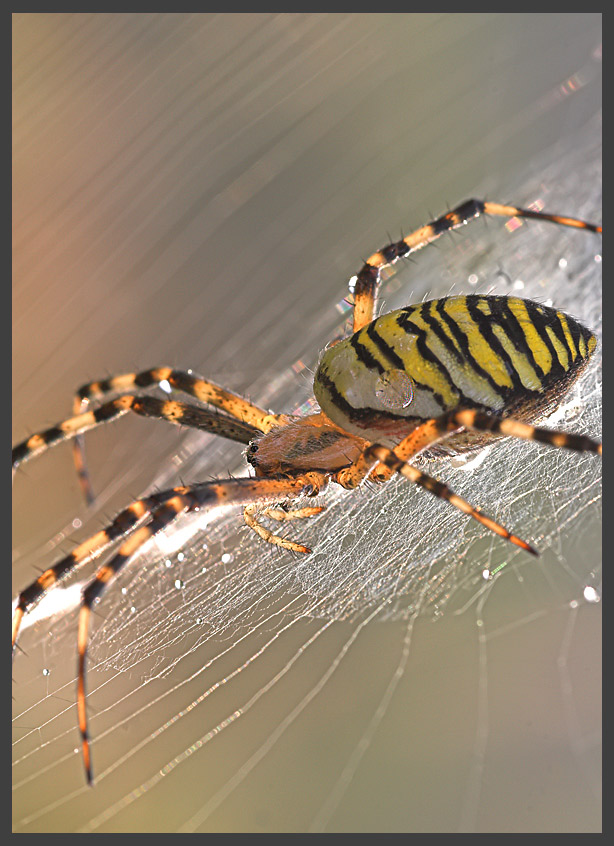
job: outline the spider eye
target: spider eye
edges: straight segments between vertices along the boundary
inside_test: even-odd
[[[404,370],[391,370],[385,372],[378,377],[375,388],[375,394],[381,404],[388,408],[392,408],[396,409],[407,408],[411,403],[413,399],[413,388],[410,376]]]
[[[255,468],[257,464],[257,460],[255,456],[258,451],[258,444],[254,443],[250,443],[247,449],[245,454],[246,456],[246,460]]]

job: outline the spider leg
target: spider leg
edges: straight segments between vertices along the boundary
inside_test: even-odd
[[[473,409],[463,409],[454,411],[442,416],[439,427],[446,426],[448,432],[454,431],[460,426],[481,431],[528,440],[533,440],[559,448],[564,448],[576,451],[602,454],[602,444],[586,436],[538,427],[515,419],[502,417]]]
[[[232,417],[253,427],[262,432],[268,432],[273,425],[281,425],[288,420],[284,415],[271,414],[245,399],[210,382],[186,372],[166,367],[158,367],[143,371],[117,375],[113,377],[88,383],[78,389],[73,402],[73,415],[79,415],[86,411],[92,401],[97,401],[112,393],[122,393],[152,387],[166,381],[174,388],[210,405],[217,407]],[[95,499],[86,463],[84,438],[79,434],[73,442],[73,459],[84,498],[89,506]]]
[[[529,218],[552,222],[560,225],[588,230],[597,233],[601,233],[601,227],[578,219],[474,199],[464,202],[451,211],[414,231],[397,242],[393,242],[379,249],[369,257],[355,278],[354,295],[353,332],[357,332],[373,320],[375,312],[377,293],[382,270],[439,238],[443,233],[461,226],[482,215]]]
[[[65,579],[68,575],[99,555],[110,545],[133,530],[138,524],[148,516],[153,508],[161,505],[168,499],[182,492],[183,488],[174,488],[135,501],[116,515],[110,524],[81,543],[66,556],[45,571],[19,594],[13,617],[12,630],[12,647],[14,652],[22,619],[46,595],[47,591]]]
[[[246,524],[267,542],[295,552],[308,553],[312,552],[310,548],[274,534],[259,523],[257,517],[258,511],[262,515],[278,521],[284,521],[296,519],[302,519],[320,513],[324,510],[324,506],[318,507],[308,507],[287,511],[280,509],[274,509],[268,508],[260,511],[258,504],[249,504],[244,509],[244,517]]]
[[[130,411],[142,416],[162,419],[175,424],[203,430],[246,444],[261,431],[251,425],[222,413],[176,401],[160,399],[156,397],[128,394],[119,397],[96,408],[67,419],[44,431],[33,435],[13,449],[13,472],[22,463],[44,452],[49,448],[59,443],[76,437],[97,426],[115,419]]]
[[[108,393],[122,393],[154,386],[164,381],[168,382],[172,387],[189,395],[202,402],[220,409],[240,421],[258,429],[265,434],[274,426],[281,425],[289,420],[286,416],[273,414],[259,407],[248,400],[211,382],[184,371],[177,370],[167,367],[157,367],[137,373],[121,374],[104,380],[91,382],[79,388],[74,404],[81,410],[81,403],[104,398]]]
[[[138,549],[151,537],[163,528],[182,512],[188,509],[192,503],[190,498],[183,495],[177,495],[152,512],[150,522],[139,529],[123,543],[116,554],[109,562],[98,569],[93,580],[83,589],[78,625],[77,707],[78,715],[78,723],[82,741],[82,750],[87,782],[92,785],[93,779],[87,719],[85,683],[86,658],[89,630],[89,620],[93,603],[103,592],[106,585],[119,571]]]
[[[319,506],[315,507],[307,507],[289,510],[282,508],[265,508],[261,513],[265,516],[278,521],[288,521],[298,519],[302,519],[322,513],[325,509],[325,506]]]
[[[86,658],[91,610],[94,601],[100,598],[106,587],[143,544],[183,512],[203,510],[223,505],[276,502],[301,495],[313,496],[326,486],[329,477],[324,473],[308,472],[293,478],[241,478],[202,483],[168,490],[136,502],[120,513],[113,523],[116,533],[109,528],[95,535],[44,574],[26,590],[25,606],[17,609],[13,622],[13,644],[16,639],[22,617],[46,589],[88,558],[97,554],[116,538],[133,530],[109,562],[100,567],[91,581],[83,590],[78,626],[78,658],[77,699],[78,717],[87,780],[90,785],[93,781],[86,708]],[[136,525],[148,516],[150,521],[139,527]]]
[[[534,555],[538,555],[535,549],[527,543],[452,491],[447,485],[419,470],[397,456],[393,450],[378,444],[373,444],[366,448],[361,457],[350,467],[336,474],[332,479],[347,488],[356,487],[371,471],[373,467],[379,463],[422,487],[437,497],[448,501],[453,506],[471,517],[496,534]]]
[[[534,440],[558,448],[564,448],[576,451],[602,454],[602,444],[586,436],[538,427],[512,418],[507,418],[474,409],[458,409],[427,421],[418,427],[393,450],[394,454],[402,460],[406,460],[434,443],[463,428],[527,440]],[[374,481],[385,482],[392,477],[394,470],[379,463],[369,474]]]

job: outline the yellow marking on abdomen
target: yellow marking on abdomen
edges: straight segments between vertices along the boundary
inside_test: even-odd
[[[473,319],[468,309],[465,296],[446,299],[444,306],[446,311],[458,325],[460,330],[465,334],[470,353],[474,359],[491,377],[496,384],[505,388],[512,388],[513,384],[503,362],[482,335],[478,326]]]
[[[378,319],[377,324],[378,333],[402,360],[405,371],[419,383],[426,386],[441,396],[447,408],[453,407],[458,403],[459,394],[451,376],[452,383],[436,365],[428,361],[421,355],[413,336],[413,343],[411,334],[400,327],[396,320],[396,313],[393,312]],[[412,321],[418,328],[423,329],[427,332],[432,331],[417,313],[412,315]]]
[[[568,350],[556,335],[550,326],[546,326],[546,332],[555,350],[559,362],[565,371],[569,370],[570,363]]]
[[[515,371],[524,386],[528,389],[534,391],[539,391],[542,387],[542,381],[531,364],[527,357],[517,350],[505,331],[500,325],[494,324],[492,327],[493,334],[495,335],[510,358]]]
[[[536,329],[531,319],[524,301],[515,297],[508,297],[507,304],[511,311],[517,319],[520,326],[525,336],[527,344],[531,351],[536,362],[544,374],[548,374],[552,368],[552,356],[548,348]]]
[[[565,314],[559,311],[556,312],[556,313],[564,332],[567,343],[571,352],[571,357],[573,362],[577,357],[578,353],[573,340],[567,321]]]

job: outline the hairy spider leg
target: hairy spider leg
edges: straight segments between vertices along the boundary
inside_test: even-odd
[[[393,449],[394,455],[405,461],[438,441],[462,429],[466,429],[527,440],[534,440],[558,448],[563,448],[575,451],[602,454],[602,444],[586,436],[539,427],[515,419],[502,417],[474,409],[457,409],[427,421],[419,426]],[[387,482],[396,471],[380,463],[368,473],[369,478],[377,482]]]
[[[83,543],[73,552],[91,557],[121,535],[132,532],[108,563],[100,567],[91,581],[83,590],[78,627],[78,662],[77,699],[79,730],[81,734],[84,764],[88,783],[93,783],[86,705],[85,673],[90,613],[95,600],[100,598],[107,585],[148,539],[163,529],[182,512],[204,510],[224,505],[228,506],[258,502],[273,503],[303,495],[314,496],[327,485],[328,475],[316,472],[308,472],[292,478],[246,478],[214,481],[176,488],[161,492],[136,502],[120,513],[109,527]],[[30,587],[33,593],[42,592],[80,563],[71,554],[46,572],[46,577],[33,583]],[[14,643],[23,616],[36,599],[30,598],[28,606],[17,610],[13,621]],[[139,526],[144,518],[149,522]]]
[[[97,401],[112,393],[122,393],[152,387],[166,380],[172,387],[189,395],[205,403],[221,409],[232,417],[253,427],[261,432],[268,432],[273,425],[281,425],[288,420],[284,415],[276,415],[266,411],[247,400],[208,381],[187,372],[166,367],[156,367],[144,371],[121,374],[109,378],[88,383],[78,389],[73,402],[73,415],[79,415],[84,412],[92,401]],[[83,496],[88,505],[93,504],[95,498],[85,457],[85,441],[82,435],[78,435],[73,442],[73,458]]]
[[[397,242],[393,242],[379,249],[369,257],[355,278],[354,291],[353,332],[360,330],[374,319],[377,294],[382,270],[434,241],[447,231],[457,228],[482,215],[529,218],[552,222],[561,225],[601,233],[602,227],[578,219],[535,211],[471,198],[451,211],[414,231]]]
[[[164,491],[135,501],[118,513],[109,525],[88,538],[54,565],[46,570],[19,594],[12,621],[12,646],[14,654],[22,618],[37,605],[50,589],[57,585],[70,574],[101,554],[109,546],[128,534],[149,515],[152,509],[161,505],[167,500],[185,491],[183,486]]]
[[[246,524],[258,534],[261,538],[270,543],[292,551],[303,553],[311,553],[311,548],[274,534],[259,523],[257,515],[271,518],[279,522],[305,518],[319,514],[325,510],[325,506],[307,507],[299,509],[289,510],[268,508],[261,510],[257,504],[249,504],[244,509],[244,517]]]
[[[142,416],[165,420],[171,423],[210,432],[247,445],[261,430],[226,414],[172,400],[166,400],[146,395],[126,394],[88,411],[67,419],[44,431],[33,435],[12,449],[13,473],[19,465],[44,452],[51,447],[77,436],[91,429],[115,419],[130,411]]]

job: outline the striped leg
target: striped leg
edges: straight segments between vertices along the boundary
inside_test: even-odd
[[[148,516],[153,508],[158,507],[170,498],[181,492],[184,488],[175,488],[135,501],[117,515],[109,526],[96,533],[77,546],[71,553],[46,570],[32,583],[19,594],[13,618],[12,629],[12,647],[14,652],[22,619],[46,595],[47,591],[65,579],[68,575],[99,555],[114,542],[128,534],[143,520]]]
[[[444,425],[448,432],[454,431],[460,426],[479,431],[485,431],[504,436],[509,436],[526,440],[533,440],[559,448],[564,448],[576,451],[602,454],[602,444],[586,436],[538,427],[516,420],[508,418],[502,418],[492,414],[471,409],[453,411],[441,417],[438,426],[440,432]]]
[[[109,394],[126,392],[151,387],[165,381],[175,388],[203,402],[221,409],[232,417],[253,427],[262,432],[267,432],[272,426],[284,423],[288,419],[283,415],[271,414],[245,399],[210,382],[194,376],[190,373],[166,367],[159,367],[140,372],[123,374],[103,380],[95,381],[82,386],[77,392],[73,404],[73,415],[79,415],[86,411],[92,400],[100,400]],[[84,439],[80,434],[73,442],[73,457],[81,488],[86,502],[91,505],[95,499],[86,463]]]
[[[382,270],[439,238],[443,233],[467,223],[483,214],[496,216],[532,218],[570,227],[585,229],[592,232],[601,233],[601,227],[569,217],[544,213],[480,200],[472,199],[465,202],[441,217],[421,227],[399,241],[386,245],[369,257],[355,278],[354,291],[354,303],[353,332],[358,331],[374,319],[377,292]]]
[[[378,444],[371,444],[354,464],[337,474],[332,479],[347,488],[356,487],[371,471],[375,466],[382,465],[391,471],[396,472],[440,498],[448,501],[452,505],[503,538],[534,555],[539,555],[529,544],[486,515],[456,494],[445,484],[424,473],[397,456],[393,450]]]
[[[261,538],[270,543],[295,552],[308,553],[312,552],[310,548],[274,534],[259,523],[257,518],[258,512],[262,516],[279,521],[285,521],[304,518],[318,514],[325,510],[325,506],[315,507],[308,507],[292,510],[268,508],[260,511],[258,504],[249,504],[244,509],[244,517],[246,524],[256,532]]]
[[[602,444],[586,436],[538,427],[514,419],[502,417],[473,409],[460,409],[430,420],[419,426],[392,451],[396,456],[405,461],[450,434],[464,428],[527,440],[533,440],[559,448],[564,448],[576,451],[602,454]],[[386,482],[395,472],[384,465],[377,465],[370,473],[369,477],[375,482]]]
[[[34,435],[12,449],[13,471],[22,463],[40,454],[59,443],[76,437],[97,426],[115,419],[130,411],[142,416],[162,419],[172,423],[210,432],[247,445],[261,430],[226,414],[171,400],[165,400],[150,396],[142,396],[129,394],[121,396],[94,409],[70,418],[45,431]]]
[[[328,480],[325,474],[309,472],[295,478],[246,478],[205,483],[179,488],[156,495],[144,502],[150,502],[149,522],[136,529],[121,546],[108,563],[100,567],[92,580],[83,590],[78,626],[78,654],[77,703],[79,727],[81,735],[84,762],[88,784],[93,782],[86,708],[86,658],[91,610],[94,601],[100,597],[110,582],[147,540],[166,527],[182,512],[203,510],[223,505],[276,502],[302,495],[312,496],[326,486]],[[158,499],[155,507],[151,506],[151,499]]]

